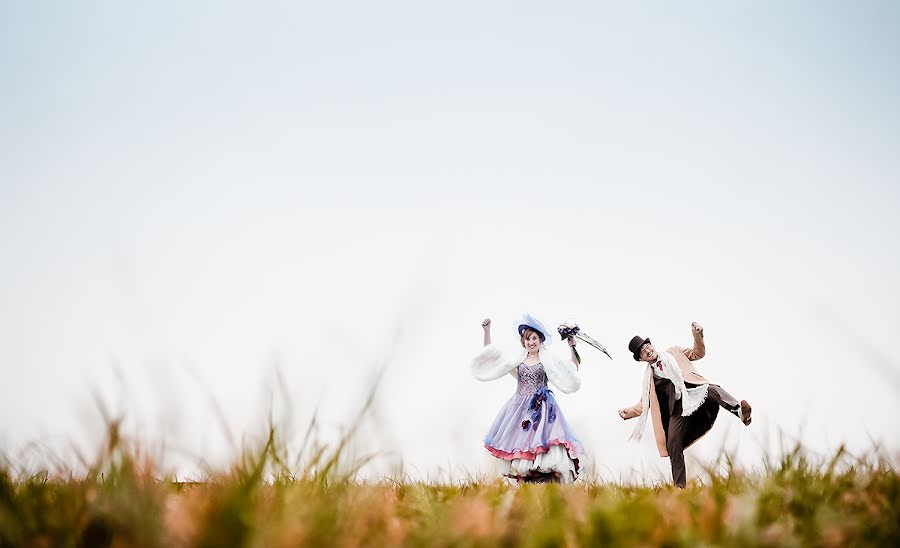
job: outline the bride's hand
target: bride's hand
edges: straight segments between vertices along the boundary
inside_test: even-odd
[[[482,323],[482,327],[486,330],[490,329],[491,323],[491,319],[489,318],[485,318]]]

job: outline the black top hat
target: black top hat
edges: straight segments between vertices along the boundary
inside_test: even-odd
[[[630,352],[632,352],[633,356],[636,361],[640,361],[640,357],[639,355],[641,347],[646,343],[650,343],[651,342],[649,338],[645,339],[637,335],[633,337],[628,346]]]

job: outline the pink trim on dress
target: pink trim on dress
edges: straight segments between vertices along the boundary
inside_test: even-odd
[[[494,457],[505,460],[521,459],[530,460],[535,460],[537,455],[547,453],[550,447],[556,445],[561,445],[565,447],[568,454],[573,460],[577,460],[577,455],[574,455],[573,446],[567,441],[561,441],[557,438],[548,442],[546,446],[539,446],[533,451],[516,451],[511,453],[503,451],[485,444],[485,447]]]

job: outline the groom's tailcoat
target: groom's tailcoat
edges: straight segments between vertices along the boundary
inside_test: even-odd
[[[676,360],[680,369],[685,382],[697,385],[711,383],[697,372],[692,362],[701,359],[705,354],[705,346],[702,334],[694,333],[694,345],[691,349],[675,346],[667,350]],[[668,456],[667,443],[667,425],[663,424],[662,415],[653,377],[649,385],[651,418],[658,450],[661,457]],[[696,416],[695,425],[690,436],[692,439],[686,440],[685,447],[689,446],[710,429],[716,417],[718,406],[709,400],[691,416]],[[636,405],[624,409],[626,419],[631,419],[642,415],[642,403],[639,399]],[[665,414],[666,419],[670,415],[672,402],[669,402],[670,408]]]

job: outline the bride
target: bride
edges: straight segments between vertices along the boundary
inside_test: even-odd
[[[579,360],[574,350],[576,343],[575,338],[569,338],[570,359],[559,359],[545,348],[551,341],[549,333],[537,319],[525,313],[518,323],[517,330],[523,350],[515,359],[506,359],[491,342],[491,319],[485,319],[482,323],[484,331],[484,347],[471,363],[472,372],[476,379],[483,381],[495,380],[509,374],[518,380],[517,390],[501,409],[484,439],[485,448],[495,457],[502,460],[506,466],[505,476],[521,482],[548,482],[571,483],[577,478],[579,471],[579,459],[583,453],[583,448],[562,413],[548,383],[565,393],[575,392],[580,388]]]

